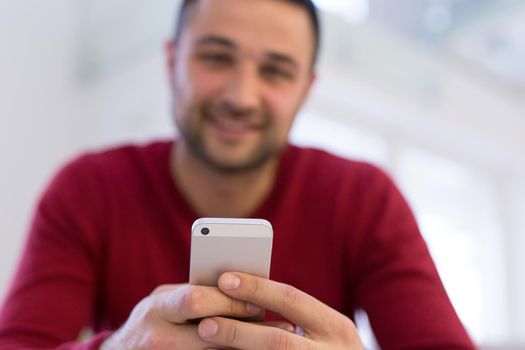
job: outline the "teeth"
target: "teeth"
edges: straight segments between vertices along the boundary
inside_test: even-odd
[[[251,129],[250,125],[225,118],[217,118],[215,121],[218,126],[224,129],[226,129],[230,131],[239,132],[247,131]]]

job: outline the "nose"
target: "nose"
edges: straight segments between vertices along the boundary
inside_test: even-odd
[[[259,108],[260,98],[260,88],[257,71],[255,67],[246,64],[238,67],[233,73],[225,91],[224,98],[224,102],[233,110],[240,114],[248,114]]]

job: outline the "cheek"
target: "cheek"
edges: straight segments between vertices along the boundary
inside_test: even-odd
[[[224,83],[227,78],[224,74],[211,73],[195,65],[187,65],[186,71],[182,73],[183,80],[181,78],[178,87],[182,94],[189,103],[194,104],[204,101],[218,94],[221,90],[225,83]]]
[[[279,128],[289,128],[294,118],[297,111],[300,106],[300,97],[298,93],[294,90],[290,89],[282,89],[278,91],[274,91],[268,99],[268,103],[270,111],[275,123],[277,123]]]

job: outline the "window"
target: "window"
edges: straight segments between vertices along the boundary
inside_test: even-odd
[[[436,156],[419,148],[407,146],[411,140],[403,140],[405,146],[395,147],[380,135],[365,129],[356,128],[334,118],[320,117],[307,112],[299,116],[291,135],[291,141],[296,144],[323,148],[341,156],[367,160],[389,169],[412,207],[446,289],[457,312],[471,335],[477,343],[497,342],[503,339],[508,328],[508,311],[503,303],[506,293],[505,261],[503,254],[504,232],[499,214],[497,189],[490,175],[468,165]],[[367,348],[372,349],[376,347],[366,316],[360,313],[356,319]]]
[[[367,160],[385,168],[388,162],[387,145],[381,137],[367,130],[354,127],[331,118],[322,118],[312,113],[303,112],[297,118],[290,136],[291,142],[299,145],[316,147],[328,150],[338,155],[343,157]]]
[[[454,162],[417,149],[410,148],[401,151],[395,165],[397,181],[411,204],[447,291],[460,317],[474,339],[480,342],[494,341],[503,336],[507,326],[505,308],[501,305],[506,298],[503,249],[503,240],[504,234],[499,215],[498,200],[493,182],[489,176],[481,171],[463,164]]]

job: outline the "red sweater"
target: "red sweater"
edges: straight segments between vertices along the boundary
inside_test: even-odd
[[[52,181],[39,202],[19,268],[0,315],[0,349],[97,349],[100,343],[126,320],[132,308],[160,284],[188,282],[191,223],[199,216],[189,205],[171,178],[169,168],[170,142],[158,142],[142,147],[130,146],[83,156],[68,164]],[[474,349],[472,344],[450,303],[409,208],[397,189],[385,174],[369,164],[344,160],[320,151],[289,146],[283,154],[274,188],[264,202],[251,216],[270,220],[274,229],[274,243],[270,277],[274,280],[287,283],[301,289],[350,317],[358,307],[367,312],[375,334],[382,349]],[[75,343],[80,330],[90,325],[96,334],[94,338],[83,344]]]

